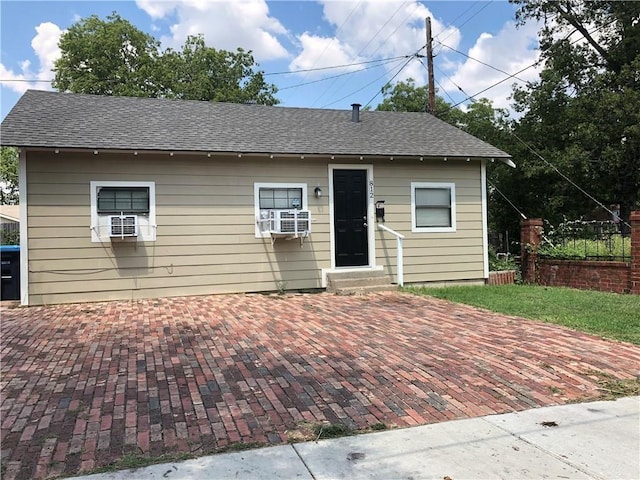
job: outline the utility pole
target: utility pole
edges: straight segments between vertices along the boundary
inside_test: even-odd
[[[435,115],[436,111],[435,96],[434,77],[433,66],[433,57],[431,23],[430,16],[425,19],[426,23],[426,54],[428,73],[428,105],[427,112]]]

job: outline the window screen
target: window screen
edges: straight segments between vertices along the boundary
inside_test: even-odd
[[[261,210],[268,209],[302,209],[302,188],[267,188],[261,187],[259,191],[259,207]]]
[[[97,197],[97,209],[99,214],[149,214],[149,187],[103,187],[99,189]]]
[[[426,227],[452,227],[451,208],[451,190],[448,188],[415,188],[415,220],[417,228]]]

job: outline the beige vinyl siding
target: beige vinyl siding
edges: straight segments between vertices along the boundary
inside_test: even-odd
[[[330,267],[328,198],[317,199],[311,194],[317,184],[328,191],[326,162],[304,163],[297,159],[271,161],[266,157],[240,158],[208,158],[204,155],[122,154],[63,153],[29,152],[27,162],[29,189],[28,205],[29,225],[29,283],[30,303],[34,304],[275,290],[283,286],[289,289],[321,288],[321,269]],[[156,200],[157,241],[131,244],[92,243],[90,232],[90,181],[155,181]],[[280,240],[272,247],[270,238],[255,239],[254,182],[278,182],[307,183],[310,193],[308,204],[314,218],[313,233],[305,242]]]
[[[331,268],[331,231],[329,205],[329,163],[338,164],[338,160],[287,158],[270,159],[266,156],[221,157],[204,155],[109,153],[60,153],[29,151],[27,156],[29,261],[29,300],[32,304],[131,299],[172,296],[321,288],[322,270]],[[405,235],[405,283],[419,283],[476,280],[483,279],[483,259],[480,161],[421,161],[416,160],[390,160],[360,161],[363,166],[374,164],[375,200],[385,200],[387,226]],[[157,232],[156,241],[125,244],[91,242],[90,181],[128,181],[155,182]],[[254,182],[265,183],[307,183],[308,205],[313,218],[312,235],[303,242],[278,240],[273,247],[269,238],[255,238]],[[457,225],[454,233],[411,233],[411,182],[453,182],[456,186]],[[396,242],[394,237],[375,228],[375,264],[382,267],[396,279]],[[319,185],[325,194],[319,199],[314,198],[313,189]]]
[[[479,161],[439,160],[435,161],[381,161],[374,165],[375,189],[375,200],[385,200],[385,225],[406,236],[403,244],[404,258],[404,284],[451,281],[482,280],[484,276],[483,249],[481,165]],[[428,232],[412,233],[411,210],[411,182],[450,182],[456,184],[456,232],[434,233]],[[390,234],[376,229],[376,247],[377,261],[396,282],[397,262],[396,238]]]

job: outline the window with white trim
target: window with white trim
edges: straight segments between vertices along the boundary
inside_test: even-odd
[[[102,242],[109,241],[111,237],[110,222],[110,217],[115,216],[131,217],[135,215],[136,223],[137,237],[139,241],[156,241],[156,216],[155,193],[155,182],[105,181],[90,181],[91,216],[91,228],[92,242]]]
[[[412,232],[452,232],[456,231],[456,218],[455,183],[415,182],[411,182],[411,196]]]
[[[271,210],[305,210],[308,208],[307,203],[307,184],[289,183],[254,183],[254,191],[255,215],[256,219],[255,238],[270,237],[268,220]]]

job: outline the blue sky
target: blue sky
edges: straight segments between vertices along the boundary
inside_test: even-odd
[[[0,5],[0,87],[1,119],[5,116],[26,88],[50,89],[50,83],[33,80],[51,80],[53,63],[59,55],[57,44],[60,35],[77,20],[95,14],[103,18],[115,11],[139,28],[160,40],[163,48],[181,46],[188,34],[202,33],[208,45],[219,49],[234,50],[239,47],[252,51],[267,80],[279,88],[277,95],[283,106],[349,109],[351,103],[369,104],[374,108],[384,98],[378,93],[385,82],[413,77],[419,86],[426,83],[426,67],[417,59],[404,58],[417,52],[425,43],[425,17],[431,17],[434,38],[435,74],[439,94],[452,103],[459,102],[506,78],[505,72],[514,73],[532,65],[538,59],[536,25],[526,25],[516,29],[514,18],[515,8],[505,0],[481,1],[358,0],[352,1],[325,0],[321,1],[208,0],[55,1],[1,0]],[[515,79],[507,80],[479,95],[491,99],[496,106],[508,108],[512,83],[537,79],[537,68],[527,68]],[[331,69],[338,64],[351,66]],[[489,68],[476,59],[496,68]]]

